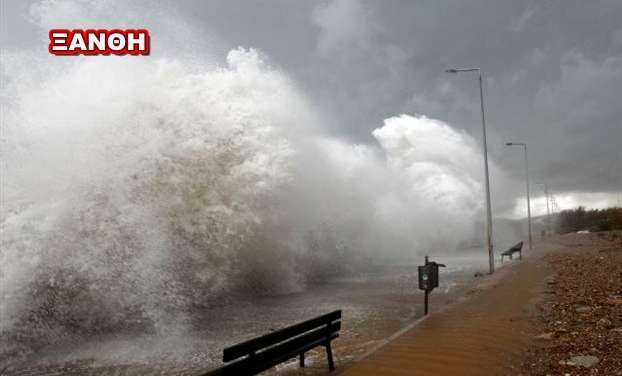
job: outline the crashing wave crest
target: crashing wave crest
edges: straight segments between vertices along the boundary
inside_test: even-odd
[[[454,247],[459,241],[472,235],[472,216],[481,210],[476,147],[470,138],[439,121],[420,116],[403,116],[387,119],[373,134],[380,146],[355,145],[323,135],[318,125],[323,123],[286,75],[267,65],[256,50],[235,49],[227,55],[227,66],[199,71],[172,60],[77,59],[58,74],[31,81],[14,74],[3,94],[6,112],[2,158],[5,164],[2,221],[1,324],[5,351],[12,355],[23,350],[23,345],[54,343],[67,337],[124,331],[164,333],[191,325],[184,313],[198,306],[207,307],[228,294],[274,294],[298,291],[310,282],[357,269],[370,261],[425,251],[427,247]]]

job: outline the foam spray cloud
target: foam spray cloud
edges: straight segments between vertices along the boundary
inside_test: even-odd
[[[477,148],[471,138],[441,122],[418,115],[392,117],[372,133],[379,145],[354,145],[322,134],[320,117],[286,74],[268,65],[257,50],[238,48],[229,52],[224,66],[200,69],[179,59],[78,58],[59,67],[52,76],[28,64],[27,52],[14,52],[3,63],[8,82],[1,97],[4,105],[2,243],[0,286],[1,328],[4,355],[26,354],[42,345],[94,334],[135,331],[169,335],[187,330],[192,324],[185,314],[198,306],[209,307],[225,294],[273,294],[298,291],[315,280],[340,273],[355,272],[369,260],[411,255],[433,249],[455,249],[458,242],[473,236],[473,217],[481,211]]]

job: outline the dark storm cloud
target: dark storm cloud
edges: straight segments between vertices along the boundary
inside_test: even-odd
[[[521,177],[521,152],[503,147],[505,140],[524,141],[530,145],[532,173],[537,180],[546,180],[558,191],[619,191],[622,183],[622,120],[622,2],[613,0],[593,1],[376,1],[338,0],[317,2],[267,1],[211,1],[184,4],[188,12],[233,46],[242,45],[259,47],[278,65],[288,72],[335,121],[329,127],[334,133],[363,142],[370,141],[370,131],[379,126],[384,118],[402,112],[415,112],[439,118],[480,138],[479,109],[475,77],[446,75],[442,70],[452,66],[479,66],[486,72],[486,95],[492,157],[517,178]]]
[[[558,191],[615,192],[622,186],[622,101],[622,0],[585,1],[581,0],[517,1],[454,0],[450,1],[385,1],[351,0],[317,1],[256,0],[252,1],[212,0],[164,2],[199,30],[216,37],[220,54],[240,45],[258,48],[268,56],[271,62],[288,73],[330,121],[326,128],[333,134],[361,142],[372,142],[371,131],[381,125],[383,119],[401,113],[418,113],[444,120],[480,139],[479,101],[475,76],[444,74],[444,68],[455,66],[478,66],[485,70],[491,157],[517,179],[522,178],[520,151],[503,147],[505,141],[523,141],[529,144],[533,178],[545,180]],[[136,8],[145,7],[150,3],[136,2]],[[14,8],[24,8],[21,1]]]

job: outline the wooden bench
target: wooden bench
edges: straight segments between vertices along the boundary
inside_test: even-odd
[[[305,352],[319,346],[325,346],[329,370],[334,372],[335,368],[332,354],[331,341],[338,337],[341,326],[341,309],[288,327],[287,327],[224,349],[223,354],[223,362],[233,362],[208,372],[203,376],[230,375],[255,375],[286,361],[292,358],[299,357],[300,368],[305,366]]]
[[[510,260],[512,260],[514,252],[515,253],[519,253],[519,259],[522,259],[522,250],[523,242],[521,241],[513,246],[507,250],[501,253],[501,261],[503,262],[505,256],[509,256]]]

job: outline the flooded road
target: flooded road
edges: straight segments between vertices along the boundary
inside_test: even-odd
[[[91,338],[87,341],[46,348],[5,373],[15,375],[62,374],[134,375],[153,374],[194,374],[220,365],[223,348],[259,335],[338,309],[343,309],[343,326],[340,338],[333,344],[337,366],[346,364],[372,349],[391,335],[423,315],[423,295],[417,286],[416,266],[422,262],[409,261],[376,266],[368,272],[315,285],[300,293],[268,297],[233,297],[214,306],[193,312],[189,322],[180,330],[171,330],[167,336],[139,335],[121,335]],[[432,293],[430,303],[432,312],[466,297],[466,290],[475,273],[485,270],[487,263],[486,255],[481,250],[477,253],[466,253],[461,256],[432,256],[431,260],[446,264],[447,268],[441,268],[440,287]],[[323,351],[319,349],[309,354],[307,372],[324,372],[326,365]],[[296,361],[292,360],[273,371],[281,373],[296,369]]]

